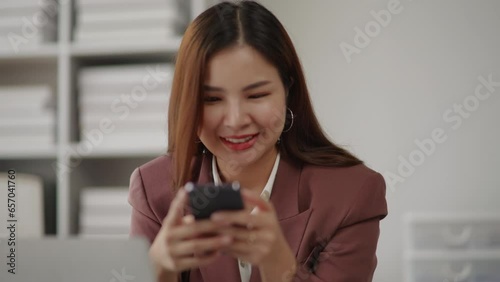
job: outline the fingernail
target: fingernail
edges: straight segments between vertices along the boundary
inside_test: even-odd
[[[212,214],[211,217],[212,220],[217,221],[222,221],[224,220],[224,216],[220,214]]]
[[[183,217],[183,221],[185,224],[189,224],[194,222],[195,220],[194,216],[192,215],[187,215]]]
[[[183,190],[186,192],[191,192],[194,188],[194,184],[191,182],[189,182],[184,185],[184,189],[180,189]]]

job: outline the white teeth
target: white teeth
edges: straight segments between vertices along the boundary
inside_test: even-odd
[[[249,136],[249,137],[241,139],[225,138],[224,139],[232,143],[243,143],[248,141],[253,138],[253,136]]]

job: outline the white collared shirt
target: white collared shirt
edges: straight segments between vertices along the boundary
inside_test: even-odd
[[[278,151],[278,153],[275,162],[270,175],[266,184],[263,190],[260,195],[265,201],[269,201],[273,187],[280,159],[280,155]],[[238,264],[240,272],[241,282],[249,282],[252,270],[252,267],[250,263],[245,262],[238,259]],[[214,179],[214,184],[217,185],[221,184],[221,180],[217,168],[216,161],[215,157],[212,157],[212,172]],[[251,213],[255,213],[255,208],[254,208]]]

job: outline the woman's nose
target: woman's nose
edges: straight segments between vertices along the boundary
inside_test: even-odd
[[[249,114],[245,106],[238,103],[234,103],[232,104],[227,106],[225,113],[224,121],[224,125],[229,128],[238,129],[243,127],[249,124],[250,123],[250,119]]]

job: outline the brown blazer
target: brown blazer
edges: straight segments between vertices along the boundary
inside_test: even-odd
[[[371,281],[377,264],[376,251],[379,234],[379,221],[387,215],[387,207],[385,197],[385,183],[382,176],[364,165],[358,165],[345,168],[325,167],[295,164],[282,156],[279,165],[270,200],[274,204],[281,227],[289,245],[295,254],[300,267],[294,281],[307,281],[364,282]],[[137,168],[131,175],[129,201],[133,208],[131,223],[131,236],[145,236],[151,243],[159,231],[162,222],[168,211],[173,194],[170,184],[172,170],[171,157],[161,156]],[[237,259],[223,255],[210,265],[190,270],[189,281],[198,282],[240,281]],[[198,182],[202,183],[213,182],[210,157],[204,157]],[[258,269],[254,267],[250,282],[261,281]]]

